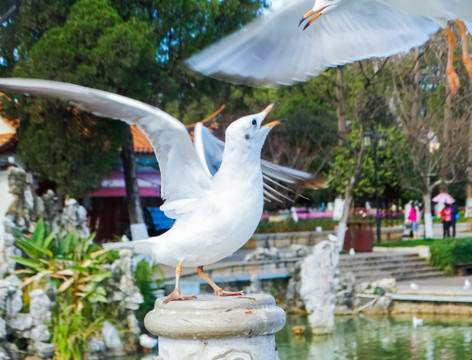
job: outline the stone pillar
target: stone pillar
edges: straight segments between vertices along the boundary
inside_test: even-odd
[[[159,336],[159,360],[278,360],[274,334],[283,328],[286,318],[284,311],[276,305],[273,297],[265,294],[253,294],[245,296],[231,297],[220,297],[210,294],[203,294],[193,300],[183,301],[175,301],[164,304],[162,299],[157,299],[154,310],[148,313],[144,322],[148,331],[155,335]]]

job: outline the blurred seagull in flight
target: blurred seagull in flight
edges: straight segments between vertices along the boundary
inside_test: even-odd
[[[449,20],[456,20],[461,35],[463,48],[463,61],[472,79],[472,65],[467,48],[466,29],[472,31],[472,0],[316,0],[313,6],[313,0],[287,0],[284,5],[271,12],[185,61],[188,67],[205,75],[220,79],[257,86],[291,85],[317,75],[327,68],[371,57],[387,57],[424,44],[440,27],[444,28],[448,36],[450,45],[447,68],[448,81],[453,92],[457,92],[459,81],[452,64],[454,34],[447,26]],[[302,31],[295,25],[307,21],[305,25],[306,31]],[[300,22],[301,14],[305,14]]]
[[[179,278],[182,272],[182,266],[196,266],[199,274],[211,285],[218,296],[242,295],[242,292],[228,292],[223,290],[206,276],[202,267],[227,257],[237,250],[252,236],[262,215],[264,198],[260,153],[268,133],[279,121],[261,124],[274,105],[270,105],[260,113],[243,117],[233,122],[226,130],[226,140],[219,169],[212,175],[199,158],[186,128],[182,123],[160,109],[133,99],[107,92],[66,83],[44,80],[22,79],[0,79],[0,90],[5,91],[15,91],[61,99],[70,103],[80,109],[98,116],[122,120],[137,127],[146,135],[153,147],[161,169],[162,191],[165,202],[161,208],[167,216],[176,219],[173,227],[162,235],[144,240],[104,245],[109,248],[130,248],[136,253],[149,256],[156,262],[176,267],[176,282],[174,290],[164,301],[181,300],[195,297],[191,295],[182,295],[179,290]]]

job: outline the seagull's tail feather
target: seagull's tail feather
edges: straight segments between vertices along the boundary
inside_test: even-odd
[[[138,254],[149,255],[150,252],[152,247],[151,240],[152,239],[146,239],[144,240],[139,240],[127,242],[119,242],[107,243],[103,244],[103,247],[109,249],[115,250],[124,249],[129,249]]]

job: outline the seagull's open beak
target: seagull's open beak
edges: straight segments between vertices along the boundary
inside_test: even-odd
[[[311,10],[306,13],[301,19],[299,23],[299,26],[307,19],[313,16],[307,23],[304,27],[303,30],[304,30],[309,26],[317,19],[321,16],[323,11],[328,7],[326,6],[316,11]]]
[[[265,127],[269,127],[271,128],[275,126],[280,124],[281,122],[280,120],[276,120],[274,121],[273,121],[262,126],[261,128]]]
[[[272,128],[273,127],[279,124],[280,124],[280,120],[276,120],[261,126],[261,128],[266,127]],[[265,108],[263,112],[264,112],[266,116],[267,116],[272,109],[277,105],[277,103],[273,103],[271,104]]]
[[[265,112],[266,116],[268,115],[271,110],[275,107],[277,103],[273,103],[271,104],[264,109],[263,112]]]

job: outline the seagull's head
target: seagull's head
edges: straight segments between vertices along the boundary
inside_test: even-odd
[[[280,124],[280,120],[273,121],[264,125],[262,123],[268,114],[273,108],[275,104],[271,104],[259,113],[243,117],[233,122],[227,129],[225,138],[226,146],[235,147],[242,149],[249,149],[251,152],[254,149],[260,151],[270,130],[276,125]]]
[[[303,31],[304,30],[323,14],[325,14],[336,7],[342,0],[315,0],[315,3],[312,9],[305,14],[301,19],[299,23],[299,27],[306,19],[312,18],[305,24]]]

